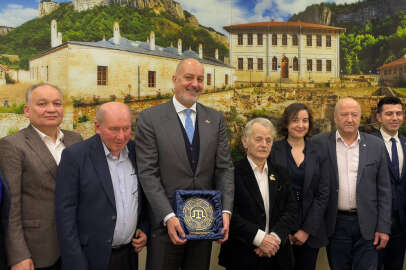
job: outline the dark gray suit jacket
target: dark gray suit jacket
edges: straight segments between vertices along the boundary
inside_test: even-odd
[[[356,199],[359,223],[362,236],[367,240],[373,240],[375,232],[378,232],[390,234],[391,226],[391,187],[387,165],[386,154],[386,149],[382,141],[375,136],[360,132],[359,159],[356,192]],[[336,131],[317,135],[311,140],[314,145],[321,160],[328,160],[331,169],[329,174],[330,182],[330,198],[327,210],[327,230],[329,237],[334,233],[338,206],[338,198],[339,184],[336,149]]]
[[[162,222],[165,216],[174,211],[172,205],[175,193],[177,189],[196,190],[220,190],[222,194],[222,202],[223,210],[233,211],[234,183],[233,165],[231,161],[224,120],[221,113],[197,103],[197,119],[200,141],[199,160],[194,174],[188,160],[180,123],[172,99],[169,102],[149,108],[141,112],[136,122],[136,152],[140,181],[149,203],[149,215],[151,219],[152,229],[162,226]]]

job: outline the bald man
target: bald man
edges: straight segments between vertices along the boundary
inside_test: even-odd
[[[173,270],[184,269],[205,270],[210,268],[211,241],[206,240],[185,241],[180,238],[185,236],[175,212],[173,205],[176,190],[218,190],[222,192],[223,228],[224,237],[220,242],[227,241],[230,215],[233,208],[234,188],[233,166],[231,161],[224,120],[222,114],[197,102],[204,85],[204,66],[196,60],[189,58],[180,62],[173,77],[174,91],[173,99],[166,103],[142,111],[138,117],[136,130],[137,154],[140,182],[144,190],[149,203],[148,214],[151,219],[151,236],[148,246],[147,269],[160,270],[158,269]]]
[[[133,270],[138,269],[138,254],[146,244],[147,239],[142,211],[142,194],[138,179],[137,167],[135,160],[135,147],[134,142],[130,141],[131,125],[131,116],[129,108],[125,104],[117,102],[110,102],[100,106],[96,113],[95,127],[96,135],[80,143],[74,145],[64,150],[58,170],[56,189],[56,199],[55,203],[58,238],[60,243],[63,270]]]
[[[322,160],[328,160],[332,169],[330,173],[330,194],[329,205],[327,209],[327,232],[329,236],[329,244],[326,248],[330,267],[333,270],[372,270],[377,269],[378,257],[378,250],[384,249],[388,241],[391,227],[391,185],[388,172],[386,157],[386,149],[382,141],[375,136],[358,131],[361,118],[361,108],[359,103],[351,98],[344,98],[337,102],[334,113],[334,121],[338,130],[312,137],[312,142],[318,150],[318,154]]]

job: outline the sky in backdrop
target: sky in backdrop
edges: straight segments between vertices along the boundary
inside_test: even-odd
[[[303,11],[307,6],[323,2],[334,2],[338,4],[358,2],[360,0],[266,0],[175,0],[181,3],[184,9],[195,15],[202,25],[211,27],[220,32],[225,33],[223,26],[234,24],[264,21],[273,19],[277,21],[285,21],[289,19],[291,15]],[[40,0],[0,0],[0,26],[9,26],[16,27],[29,20],[36,18],[38,15],[38,7]],[[53,0],[60,3],[69,1],[63,0]]]

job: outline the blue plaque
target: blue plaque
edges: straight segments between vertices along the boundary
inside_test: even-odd
[[[176,214],[185,233],[187,240],[216,240],[224,238],[224,236],[221,232],[223,228],[221,197],[221,192],[213,190],[176,190],[175,203]]]

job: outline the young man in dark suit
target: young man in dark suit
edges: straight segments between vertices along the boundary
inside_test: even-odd
[[[271,122],[264,118],[257,118],[247,122],[242,140],[247,156],[235,164],[235,191],[234,208],[230,226],[230,239],[222,245],[219,257],[219,264],[230,270],[257,269],[257,270],[274,269],[288,270],[293,268],[292,252],[288,236],[291,229],[296,226],[297,212],[297,204],[293,197],[289,182],[289,174],[284,168],[270,163],[269,156],[275,135],[275,130]]]
[[[97,134],[82,142],[65,149],[62,155],[61,163],[58,169],[55,205],[58,236],[60,243],[63,270],[138,270],[138,254],[146,244],[147,239],[145,219],[142,214],[142,207],[143,193],[138,181],[138,175],[135,157],[135,147],[134,142],[130,141],[131,127],[131,114],[127,105],[117,102],[109,102],[100,106],[96,113],[95,129]]]
[[[391,236],[389,241],[387,247],[379,252],[379,270],[383,265],[385,270],[402,270],[406,246],[406,177],[405,168],[406,138],[398,132],[403,122],[404,112],[404,108],[400,99],[396,97],[384,97],[378,102],[376,118],[380,125],[380,130],[372,134],[377,136],[384,141],[386,147],[388,168],[392,187],[392,217]]]

